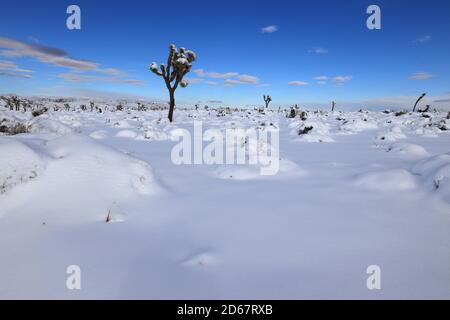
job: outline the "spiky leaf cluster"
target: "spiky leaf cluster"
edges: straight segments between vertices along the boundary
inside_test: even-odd
[[[182,47],[178,49],[173,44],[169,46],[169,54],[167,64],[160,64],[159,68],[154,61],[150,66],[150,71],[154,73],[159,76],[163,77],[169,90],[174,89],[179,85],[184,88],[188,85],[188,82],[182,78],[192,69],[192,63],[196,60],[196,56],[195,52],[186,49]]]

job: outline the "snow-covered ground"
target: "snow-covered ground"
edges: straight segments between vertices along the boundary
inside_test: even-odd
[[[138,111],[125,106],[124,111],[100,110],[54,110],[49,103],[49,112],[34,118],[30,112],[16,112],[0,106],[0,121],[25,123],[29,132],[15,135],[0,134],[0,298],[96,298],[205,299],[228,298],[240,299],[361,298],[450,298],[450,130],[450,121],[445,112],[395,114],[379,112],[341,112],[309,111],[305,120],[287,118],[285,112],[270,111],[266,114],[253,110],[176,110],[173,124],[168,123],[165,110]],[[250,128],[279,128],[280,171],[276,176],[261,176],[254,165],[175,165],[171,159],[172,148],[178,143],[175,128],[193,131],[194,121],[202,121],[203,129]],[[368,290],[366,269],[372,265],[380,266],[382,290]],[[72,264],[81,268],[81,290],[67,290],[67,268]]]

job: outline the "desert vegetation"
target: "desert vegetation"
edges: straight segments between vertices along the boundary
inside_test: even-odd
[[[193,51],[182,48],[177,49],[175,45],[171,44],[169,47],[169,52],[167,64],[160,64],[159,69],[155,62],[150,65],[150,71],[158,76],[162,77],[169,92],[169,109],[168,118],[171,123],[173,120],[173,114],[175,106],[175,92],[179,85],[183,88],[188,87],[188,81],[183,79],[185,75],[191,71],[192,64],[196,59],[196,55]]]

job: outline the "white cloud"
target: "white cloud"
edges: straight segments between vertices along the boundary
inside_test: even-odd
[[[413,74],[408,78],[411,80],[416,80],[414,81],[423,80],[427,80],[433,77],[433,75],[427,72],[418,72]]]
[[[320,81],[326,81],[330,78],[327,76],[317,76],[313,78],[313,80]]]
[[[198,69],[193,71],[197,76],[202,77],[207,77],[217,79],[223,79],[235,77],[239,75],[239,73],[235,72],[220,73],[216,72],[206,72],[202,69]]]
[[[317,48],[310,49],[311,54],[312,53],[319,54],[324,54],[328,53],[328,50],[320,47],[315,47]]]
[[[254,76],[248,75],[240,75],[238,78],[239,81],[243,83],[253,84],[257,84],[259,82],[259,78]]]
[[[118,77],[110,76],[105,76],[89,75],[77,73],[61,73],[57,76],[64,80],[74,82],[100,82],[119,83],[124,84],[139,85],[144,83],[144,81],[135,79],[123,79]]]
[[[137,83],[143,81],[132,79],[119,79],[119,77],[126,77],[126,72],[113,68],[102,68],[100,63],[73,58],[66,51],[56,48],[48,47],[35,43],[36,44],[31,44],[5,37],[0,37],[0,46],[3,50],[0,53],[1,56],[13,58],[26,57],[30,57],[44,63],[59,67],[66,68],[74,72],[90,72],[110,75],[113,76],[112,81],[119,83]],[[85,76],[84,79],[101,79],[101,76]],[[66,77],[64,78],[71,80],[76,78],[75,76]],[[79,77],[77,78],[82,79],[84,77]]]
[[[348,81],[352,80],[352,76],[337,76],[333,78],[333,81],[337,84],[341,85]]]
[[[224,73],[212,72],[207,72],[203,69],[198,69],[193,71],[198,77],[202,78],[221,79],[225,79],[224,82],[225,85],[230,86],[242,84],[255,84],[255,85],[259,84],[260,79],[258,77],[246,74],[240,74],[236,72],[228,72]],[[206,83],[211,85],[215,85],[218,83],[215,81],[208,81]]]
[[[204,81],[204,79],[200,78],[187,78],[184,80],[188,81],[189,84],[195,84],[200,83]]]
[[[413,41],[415,43],[420,44],[428,42],[432,40],[432,37],[429,35],[426,35],[422,36],[418,38]]]
[[[226,79],[224,82],[225,85],[228,86],[232,86],[242,84],[244,83],[240,81],[235,79]]]
[[[304,86],[308,85],[308,83],[303,81],[292,81],[288,83],[289,85],[294,86]]]
[[[40,40],[37,38],[33,36],[28,36],[28,40],[35,43],[40,43]]]
[[[273,33],[277,31],[278,31],[278,27],[275,25],[271,25],[269,26],[263,27],[261,30],[262,33]]]
[[[29,74],[34,72],[32,70],[24,69],[20,68],[17,64],[11,61],[0,60],[0,75],[3,76],[14,77],[25,78],[29,78],[33,77]]]

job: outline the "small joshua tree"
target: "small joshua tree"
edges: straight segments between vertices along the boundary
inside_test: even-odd
[[[12,96],[11,99],[12,102],[15,107],[15,111],[20,111],[21,100],[16,96]]]
[[[179,85],[184,88],[188,85],[188,82],[182,78],[192,69],[192,64],[196,59],[196,55],[193,51],[182,48],[177,49],[173,44],[169,46],[169,53],[167,65],[161,63],[159,69],[155,62],[152,63],[150,67],[150,71],[163,78],[169,93],[170,102],[169,103],[169,111],[168,118],[171,123],[173,119],[173,113],[175,105],[175,92],[178,86]]]
[[[268,110],[270,102],[272,101],[272,99],[269,95],[265,96],[267,95],[263,95],[263,97],[265,104],[265,110]]]
[[[14,108],[13,103],[11,98],[5,96],[1,96],[1,98],[5,103],[5,107],[10,109],[10,111],[13,111]]]
[[[423,99],[424,96],[425,98],[426,93],[423,93],[417,100],[414,106],[413,111],[414,112],[415,112],[417,104]]]

